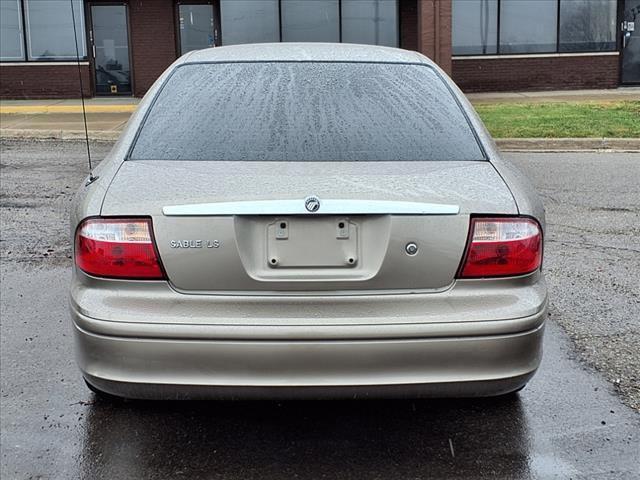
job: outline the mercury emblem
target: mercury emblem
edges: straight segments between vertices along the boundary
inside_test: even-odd
[[[304,202],[306,210],[312,213],[314,213],[318,211],[320,207],[320,199],[317,197],[312,195],[307,197]]]

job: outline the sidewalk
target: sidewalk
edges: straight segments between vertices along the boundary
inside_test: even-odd
[[[81,102],[78,98],[66,100],[0,100],[0,138],[42,138],[73,139],[84,138],[84,128]],[[467,95],[472,103],[479,105],[506,103],[528,104],[550,102],[572,102],[640,100],[640,88],[620,88],[609,90],[583,90],[567,91],[479,93]],[[110,141],[117,139],[132,112],[136,109],[140,99],[130,97],[86,98],[85,105],[90,139]],[[569,138],[553,139],[497,139],[498,146],[506,150],[570,151],[577,150],[599,150],[606,149],[640,151],[640,139],[573,139]]]
[[[51,138],[72,139],[78,137],[84,137],[84,126],[82,114],[82,105],[80,99],[71,99],[61,100],[0,100],[0,136],[5,137],[36,138]],[[87,114],[87,125],[91,139],[115,140],[131,115],[136,109],[140,99],[129,97],[85,98],[85,107]]]

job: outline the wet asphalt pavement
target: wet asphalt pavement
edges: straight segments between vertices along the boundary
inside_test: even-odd
[[[70,262],[67,216],[71,195],[85,174],[82,143],[12,142],[2,144],[1,251],[1,471],[2,479],[19,479],[318,478],[372,479],[415,478],[552,478],[637,479],[640,471],[640,196],[640,154],[508,154],[530,176],[543,195],[549,213],[545,265],[551,293],[550,319],[545,337],[545,356],[540,371],[519,395],[509,399],[390,401],[222,402],[132,402],[113,404],[97,401],[85,387],[74,364],[66,294]],[[109,148],[105,144],[95,146],[95,156],[101,159]]]

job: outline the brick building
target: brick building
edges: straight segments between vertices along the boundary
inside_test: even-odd
[[[582,88],[607,88],[640,83],[640,24],[640,0],[218,0],[208,1],[144,0],[113,1],[91,0],[0,0],[0,98],[58,98],[79,96],[79,87],[76,57],[76,39],[85,95],[143,95],[160,73],[180,55],[194,49],[242,43],[290,41],[318,41],[380,44],[421,51],[441,65],[465,91],[536,90]]]

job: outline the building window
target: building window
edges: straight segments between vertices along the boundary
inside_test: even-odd
[[[227,45],[247,43],[261,43],[276,42],[280,41],[279,24],[279,7],[278,0],[223,0],[220,2],[221,16],[222,44]]]
[[[22,27],[22,21],[21,4],[19,0],[0,0],[0,61],[17,61],[24,60],[24,43]]]
[[[271,42],[342,42],[397,46],[399,37],[398,0],[220,0],[220,7],[222,38],[222,45]]]
[[[547,53],[556,51],[557,43],[557,20],[558,0],[502,0],[500,15],[500,52],[504,54],[531,53]]]
[[[70,0],[0,0],[0,61],[56,61],[75,60],[78,52],[80,59],[87,59],[83,0],[73,0],[73,15]],[[76,52],[76,41],[73,34],[73,16],[75,17],[78,47]]]
[[[340,42],[338,0],[281,0],[282,42]]]
[[[341,10],[342,42],[391,46],[398,46],[398,32],[397,5],[395,0],[341,0]]]
[[[560,52],[578,52],[610,50],[616,50],[616,23],[617,7],[616,0],[574,0],[570,1],[562,0],[560,6],[560,29],[559,48]]]
[[[73,17],[71,7],[71,2],[67,0],[25,0],[25,12],[28,54],[29,60],[69,60],[76,59],[76,42],[74,38],[74,28],[72,19],[75,15],[79,58],[86,58],[85,31],[82,0],[73,0]]]
[[[454,55],[493,54],[497,54],[497,26],[498,0],[453,1],[453,31],[452,35]]]
[[[614,51],[616,47],[617,0],[453,0],[452,38],[454,55],[513,54]]]

